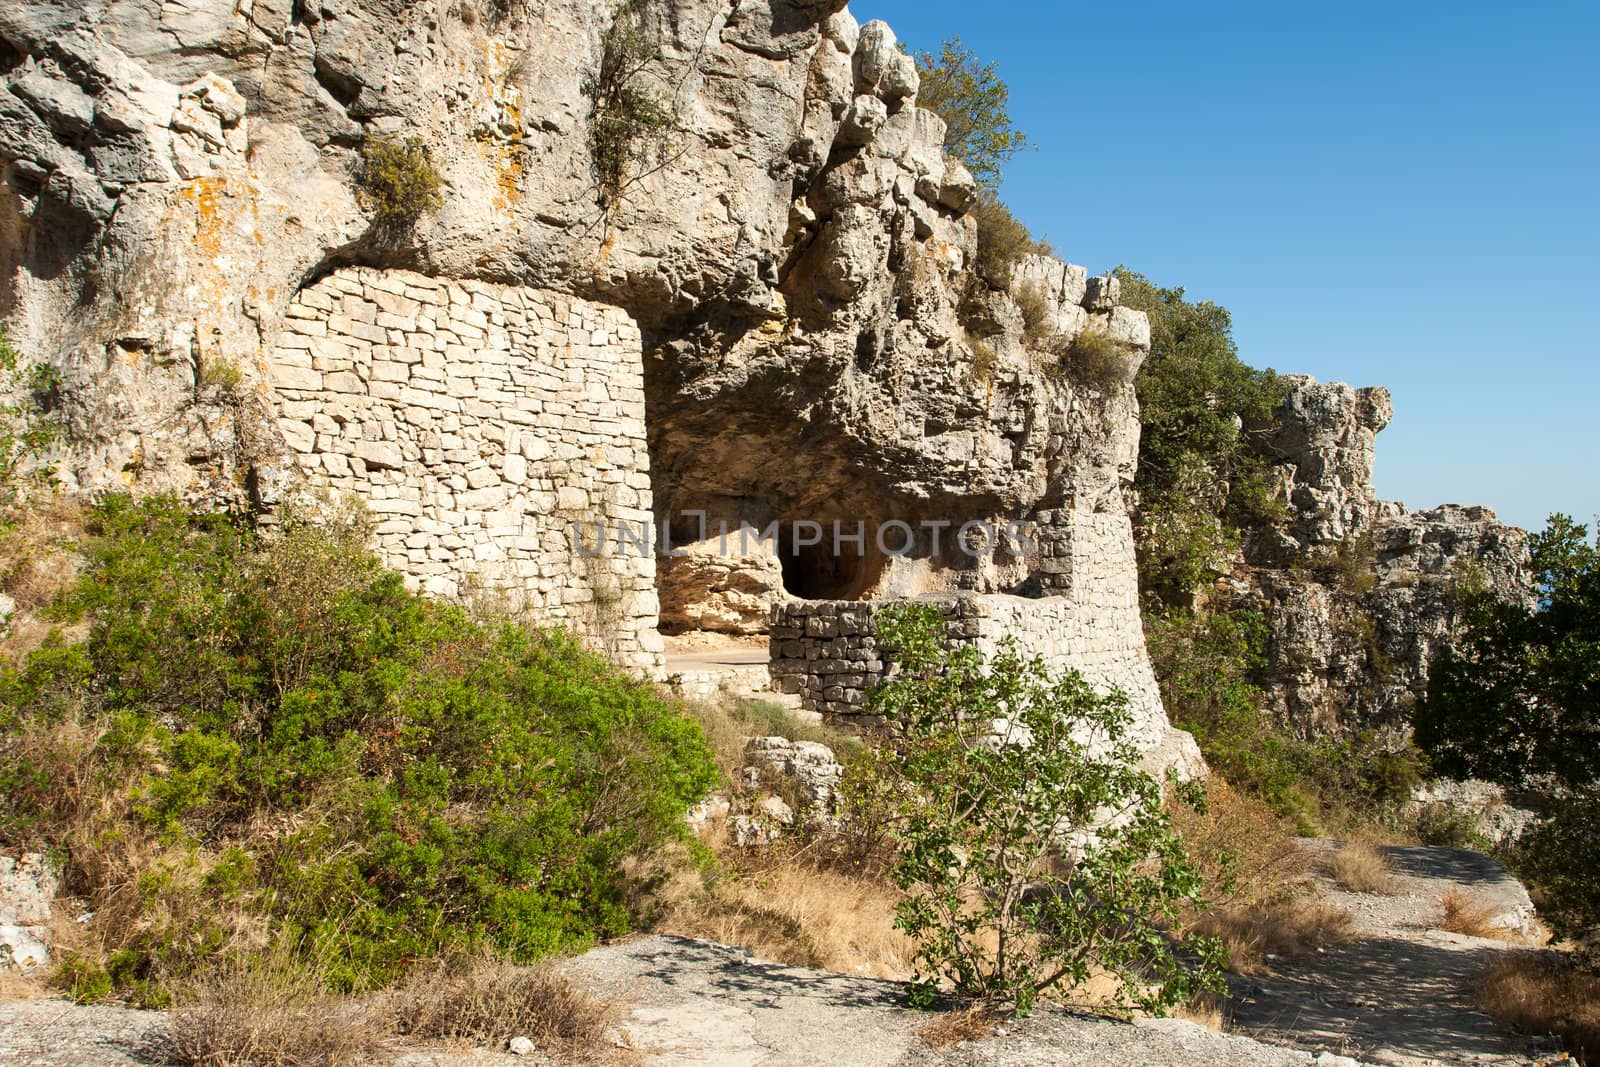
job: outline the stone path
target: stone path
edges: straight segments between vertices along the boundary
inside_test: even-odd
[[[1434,930],[1440,897],[1456,885],[1496,905],[1506,926],[1532,928],[1532,906],[1523,887],[1500,865],[1478,853],[1460,849],[1411,847],[1382,848],[1395,874],[1394,895],[1351,893],[1328,884],[1327,901],[1349,912],[1356,920],[1358,939],[1306,960],[1279,963],[1270,976],[1234,980],[1231,1016],[1234,1030],[1275,1043],[1328,1050],[1395,1067],[1430,1067],[1434,1065],[1506,1065],[1527,1063],[1531,1054],[1550,1051],[1550,1045],[1509,1035],[1471,1004],[1467,986],[1496,954],[1525,945]],[[1335,849],[1332,842],[1301,842],[1312,853]]]

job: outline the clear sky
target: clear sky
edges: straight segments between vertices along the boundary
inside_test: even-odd
[[[1396,419],[1379,437],[1375,483],[1381,496],[1421,508],[1447,502],[1491,504],[1506,521],[1537,528],[1554,509],[1591,521],[1600,505],[1600,3],[1425,2],[1080,4],[857,0],[850,7],[860,21],[882,17],[915,50],[957,34],[979,57],[996,61],[1013,93],[1012,117],[1037,145],[1008,168],[1004,199],[1064,257],[1097,273],[1120,263],[1231,309],[1242,356],[1252,364],[1392,390]]]

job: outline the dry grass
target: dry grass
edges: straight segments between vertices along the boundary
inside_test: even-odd
[[[256,957],[221,966],[196,987],[171,1017],[171,1062],[184,1067],[338,1067],[345,1064],[367,1064],[386,1056],[391,1032],[381,1011],[331,994],[309,972],[285,959]]]
[[[1205,803],[1201,811],[1184,804],[1174,805],[1170,814],[1190,856],[1200,865],[1208,897],[1217,907],[1243,907],[1302,894],[1311,886],[1303,854],[1289,837],[1275,815],[1262,801],[1238,792],[1215,775],[1205,782]]]
[[[1557,1034],[1582,1062],[1592,1067],[1600,1063],[1600,975],[1580,968],[1561,952],[1506,952],[1476,980],[1473,991],[1477,1006],[1509,1027],[1527,1035]]]
[[[0,591],[13,598],[17,611],[0,636],[0,658],[15,664],[40,647],[56,625],[37,616],[58,599],[76,580],[78,567],[77,544],[83,535],[85,515],[82,505],[58,494],[0,518]],[[69,639],[81,636],[81,632],[69,635]]]
[[[914,944],[893,926],[900,892],[881,875],[835,870],[813,853],[780,844],[757,849],[738,849],[728,845],[720,826],[704,835],[719,854],[720,871],[702,873],[681,869],[655,894],[659,915],[651,930],[655,932],[714,941],[743,948],[764,960],[849,974],[897,980],[910,979]]]
[[[1354,937],[1354,922],[1346,912],[1316,899],[1303,856],[1271,811],[1260,801],[1237,792],[1225,782],[1213,777],[1206,784],[1206,802],[1202,811],[1178,804],[1171,813],[1188,851],[1201,867],[1212,910],[1192,917],[1193,932],[1221,940],[1231,968],[1239,974],[1259,973],[1272,958],[1299,959]]]
[[[1360,840],[1349,840],[1325,861],[1324,870],[1341,887],[1352,892],[1391,895],[1397,891],[1393,873],[1385,856],[1371,843]]]
[[[942,1014],[938,1019],[918,1031],[918,1036],[924,1045],[933,1050],[940,1051],[962,1044],[987,1038],[994,1034],[999,1020],[993,1013],[981,1007],[972,1007]]]
[[[1195,932],[1220,939],[1228,955],[1230,968],[1241,975],[1261,973],[1273,959],[1303,959],[1325,948],[1351,940],[1355,935],[1354,921],[1347,911],[1306,896],[1278,901],[1268,901],[1241,908],[1226,908],[1200,917],[1194,924]]]
[[[50,992],[35,981],[10,970],[0,968],[0,1002],[41,999],[50,995]]]
[[[1500,912],[1497,907],[1477,894],[1457,887],[1453,887],[1438,900],[1439,911],[1433,925],[1437,929],[1473,937],[1513,940],[1516,933],[1493,921]]]
[[[616,1050],[606,1037],[618,1014],[615,1004],[592,996],[547,965],[524,968],[492,957],[454,962],[413,976],[387,998],[397,1033],[407,1037],[502,1049],[513,1037],[526,1036],[543,1051],[556,1054],[561,1063],[594,1062],[616,1058]]]
[[[490,957],[452,961],[416,972],[397,989],[363,998],[341,997],[329,992],[310,970],[284,953],[268,953],[228,961],[191,988],[173,1013],[171,1063],[184,1067],[336,1067],[385,1061],[405,1042],[438,1042],[460,1047],[503,1049],[513,1037],[527,1037],[559,1063],[614,1063],[631,1058],[609,1040],[608,1031],[618,1014],[615,1004],[590,995],[548,966],[521,967]]]

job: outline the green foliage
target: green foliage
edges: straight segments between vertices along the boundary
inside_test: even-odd
[[[1147,627],[1151,654],[1165,704],[1175,725],[1193,733],[1210,767],[1233,786],[1260,799],[1302,833],[1314,834],[1398,815],[1420,777],[1417,753],[1378,733],[1365,733],[1351,740],[1303,740],[1288,733],[1264,708],[1263,694],[1250,680],[1251,672],[1264,665],[1265,620],[1253,612],[1199,614],[1173,611],[1149,617]]]
[[[1090,326],[1058,349],[1058,371],[1079,384],[1105,392],[1111,392],[1124,384],[1128,376],[1130,357],[1127,346],[1100,329]]]
[[[999,360],[998,353],[993,346],[982,338],[968,337],[968,345],[972,356],[968,378],[976,382],[987,382],[991,379],[993,371]]]
[[[1530,539],[1530,560],[1539,588],[1539,602],[1533,609],[1500,600],[1483,590],[1464,593],[1464,633],[1456,648],[1441,652],[1431,667],[1427,698],[1418,705],[1414,724],[1418,743],[1431,754],[1440,771],[1456,777],[1479,777],[1515,786],[1546,775],[1579,788],[1600,779],[1600,551],[1589,541],[1587,528],[1557,513],[1543,532]]]
[[[28,365],[0,328],[0,507],[12,507],[31,490],[48,486],[51,480],[48,473],[35,472],[35,464],[60,437],[60,422],[50,414],[59,399],[60,383],[58,373],[46,364]]]
[[[1191,453],[1180,457],[1181,466],[1169,484],[1143,497],[1138,515],[1136,545],[1141,586],[1148,606],[1158,610],[1163,605],[1180,606],[1192,601],[1197,591],[1217,578],[1240,547],[1239,533],[1223,520],[1225,489],[1201,456]]]
[[[372,211],[375,223],[381,230],[397,233],[410,229],[426,212],[439,208],[443,202],[440,190],[443,182],[427,145],[417,136],[402,137],[397,134],[368,136],[362,144],[357,179],[358,191],[364,204]]]
[[[1140,495],[1142,587],[1161,605],[1182,607],[1191,599],[1196,583],[1216,576],[1219,560],[1237,547],[1237,530],[1282,521],[1282,504],[1272,498],[1261,457],[1250,447],[1249,428],[1267,424],[1284,395],[1284,385],[1273,372],[1252,369],[1239,358],[1227,310],[1213,303],[1188,301],[1182,288],[1159,287],[1138,273],[1119,268],[1124,305],[1148,312],[1151,325],[1151,351],[1135,381],[1141,408],[1142,433],[1136,486]]]
[[[971,212],[977,223],[977,247],[973,266],[978,277],[994,289],[1004,290],[1009,287],[1014,270],[1027,255],[1048,253],[1048,246],[1034,238],[1025,225],[1018,220],[992,190],[983,190]]]
[[[1595,873],[1600,870],[1600,784],[1591,784],[1581,789],[1563,794],[1554,801],[1544,820],[1525,832],[1517,842],[1511,859],[1519,875],[1529,880],[1537,896],[1541,916],[1554,924],[1560,933],[1575,936],[1600,930],[1600,882]]]
[[[212,390],[224,397],[233,397],[238,395],[243,385],[243,374],[238,364],[227,359],[213,356],[200,363],[199,384],[202,388]]]
[[[1029,146],[1026,136],[1015,127],[1009,114],[1009,92],[994,63],[983,63],[955,37],[945,40],[937,56],[926,51],[915,56],[921,79],[917,105],[935,113],[947,123],[945,150],[965,164],[980,184],[992,189],[999,187],[1002,167],[1018,152]]]
[[[1022,315],[1025,341],[1036,347],[1041,347],[1051,339],[1049,303],[1044,293],[1036,286],[1029,285],[1021,288],[1013,297]]]
[[[129,908],[125,887],[139,886],[134,918],[98,931],[113,949],[128,953],[116,984],[181,977],[250,929],[291,948],[340,989],[390,982],[416,960],[485,946],[524,961],[626,931],[631,917],[623,861],[683,835],[683,813],[712,786],[716,774],[699,728],[653,692],[563,635],[474,622],[458,609],[418,599],[366,552],[359,520],[320,525],[294,519],[268,541],[226,516],[191,514],[170,498],[139,503],[111,497],[95,511],[87,564],[70,606],[89,623],[85,645],[50,645],[0,677],[0,843],[38,847],[71,840],[73,871],[110,925]]]
[[[1130,716],[1125,695],[1097,695],[1075,671],[1052,676],[1040,660],[1024,660],[1008,648],[987,664],[973,647],[947,648],[943,616],[924,605],[882,616],[878,633],[900,672],[872,695],[871,706],[891,723],[901,810],[893,828],[901,850],[892,877],[906,893],[896,924],[917,942],[914,1002],[926,1006],[946,980],[958,995],[1027,1013],[1040,993],[1059,985],[1079,986],[1101,971],[1122,978],[1121,1001],[1152,1010],[1169,1007],[1215,985],[1214,945],[1175,943],[1172,932],[1185,905],[1193,903],[1203,883],[1163,810],[1161,784],[1138,768],[1139,752],[1126,736]]]
[[[630,168],[642,161],[650,144],[659,144],[663,135],[676,127],[676,118],[669,102],[643,78],[648,66],[660,58],[660,50],[645,31],[640,0],[624,0],[615,10],[611,26],[605,35],[599,73],[586,88],[594,104],[590,138],[591,153],[603,200],[608,202],[618,196],[627,184]]]
[[[1377,552],[1375,540],[1370,532],[1348,536],[1332,546],[1326,546],[1309,561],[1309,566],[1321,579],[1354,596],[1361,596],[1376,588],[1378,581],[1376,572]]]

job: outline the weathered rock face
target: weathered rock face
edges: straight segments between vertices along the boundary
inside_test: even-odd
[[[1137,461],[1138,417],[1131,381],[1149,345],[1145,316],[1117,305],[1116,284],[1044,256],[1024,260],[1001,291],[974,280],[976,184],[942,149],[944,123],[916,106],[917,72],[881,22],[860,27],[838,0],[646,0],[624,14],[593,0],[258,1],[246,6],[26,0],[0,11],[0,266],[9,279],[0,311],[18,347],[61,370],[70,444],[62,475],[81,491],[174,489],[198,501],[269,509],[306,483],[364,497],[380,515],[384,558],[436,594],[519,586],[531,615],[603,637],[588,608],[621,586],[624,656],[648,668],[656,652],[653,562],[607,556],[592,570],[554,560],[555,533],[574,514],[632,521],[650,512],[679,545],[705,536],[702,525],[906,524],[904,550],[886,551],[870,533],[853,555],[781,534],[759,590],[686,564],[666,606],[669,619],[742,631],[780,596],[865,598],[960,592],[1076,597],[1133,573],[1122,494]],[[443,172],[442,205],[408,230],[376,226],[354,178],[362,139],[389,132],[422,139]],[[629,137],[620,174],[603,165],[604,99],[618,16],[651,58],[628,85],[659,100],[671,128]],[[1084,381],[1056,353],[1089,327],[1120,342],[1123,365]],[[958,529],[970,521],[1037,523],[1033,548],[972,554]],[[1140,639],[1128,641],[1126,677],[1149,673]],[[1098,561],[1103,530],[1114,529],[1119,551]],[[642,350],[642,411],[634,374]]]
[[[19,856],[0,855],[0,970],[12,969],[28,974],[44,970],[50,963],[49,943],[52,908],[60,887],[59,870],[40,854],[26,853]]]
[[[1277,713],[1304,733],[1335,734],[1394,723],[1426,689],[1429,662],[1460,631],[1462,589],[1484,583],[1502,598],[1525,603],[1532,594],[1525,568],[1525,531],[1499,523],[1490,508],[1447,505],[1420,513],[1377,499],[1370,483],[1376,436],[1393,415],[1386,389],[1359,389],[1293,375],[1289,393],[1263,451],[1278,464],[1290,513],[1284,529],[1255,532],[1247,545],[1245,565],[1223,584],[1223,601],[1261,611],[1268,625],[1267,664],[1259,676]]]

